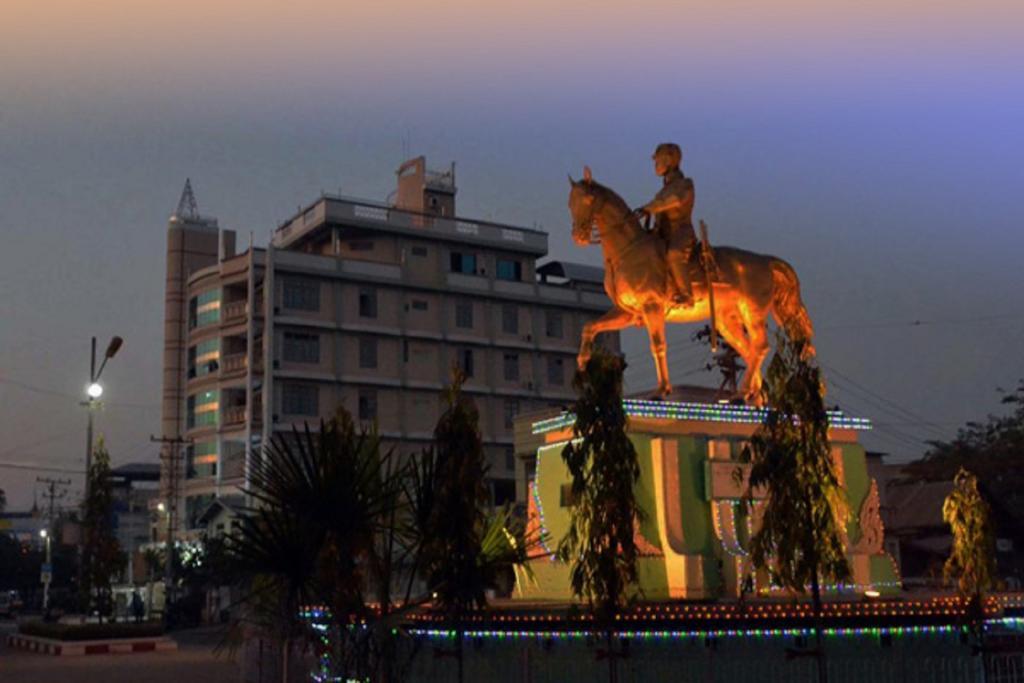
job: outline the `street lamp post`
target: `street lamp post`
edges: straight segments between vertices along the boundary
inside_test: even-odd
[[[96,369],[96,337],[91,338],[90,382],[87,388],[88,399],[84,404],[87,409],[88,418],[87,429],[87,445],[85,467],[85,473],[86,477],[84,490],[86,502],[89,498],[90,488],[89,472],[91,468],[93,449],[93,431],[94,409],[103,392],[103,387],[99,383],[99,379],[107,361],[115,355],[123,344],[123,338],[114,335],[110,341],[99,369]]]
[[[83,507],[83,518],[80,524],[80,530],[84,531],[85,511],[91,494],[90,477],[93,449],[94,411],[103,393],[103,387],[98,381],[107,362],[116,354],[123,344],[123,339],[118,336],[113,336],[108,345],[99,369],[96,368],[96,337],[92,336],[91,342],[90,378],[86,390],[87,400],[81,403],[87,410],[87,444],[85,464],[85,477]],[[78,589],[81,592],[84,569],[84,534],[80,532],[79,544]]]
[[[41,577],[44,588],[43,601],[43,611],[45,615],[48,608],[49,587],[52,580],[51,538],[46,528],[39,531],[41,538],[45,539],[46,552],[45,557],[45,564],[41,572]]]

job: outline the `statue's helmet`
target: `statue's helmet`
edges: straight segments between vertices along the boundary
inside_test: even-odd
[[[674,143],[660,143],[651,158],[655,160],[662,160],[671,167],[677,167],[681,164],[682,158],[682,153],[680,147]]]

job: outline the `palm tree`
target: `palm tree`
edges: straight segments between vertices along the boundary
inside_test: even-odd
[[[569,530],[559,545],[558,552],[563,561],[571,562],[571,584],[574,595],[587,600],[599,623],[604,624],[610,682],[617,679],[616,654],[613,648],[614,615],[629,600],[631,589],[637,585],[637,549],[634,533],[642,514],[635,497],[635,487],[640,475],[637,453],[626,432],[627,418],[622,403],[622,380],[626,362],[622,358],[599,351],[592,356],[584,369],[575,375],[574,384],[578,397],[573,409],[575,414],[574,439],[563,449],[562,456],[572,477],[571,494],[573,503]]]
[[[289,435],[276,435],[261,458],[254,458],[248,493],[252,501],[227,549],[244,584],[242,602],[248,610],[245,618],[259,628],[269,631],[280,641],[287,675],[287,658],[293,642],[312,643],[314,634],[309,623],[299,612],[304,606],[321,605],[337,645],[335,664],[347,675],[366,677],[375,666],[365,642],[366,629],[351,627],[373,618],[368,592],[371,568],[379,563],[377,539],[399,506],[400,478],[388,478],[392,460],[392,451],[383,452],[376,431],[356,428],[349,414],[340,409],[336,417],[321,424],[319,433],[296,429]]]
[[[770,364],[763,389],[768,409],[765,419],[751,440],[752,463],[747,499],[750,505],[752,490],[761,489],[765,496],[761,525],[751,540],[751,555],[754,566],[767,569],[775,583],[802,594],[810,584],[815,618],[816,649],[812,652],[818,661],[819,681],[827,681],[827,673],[822,640],[820,581],[824,579],[843,580],[849,576],[842,535],[848,513],[844,497],[830,454],[827,413],[824,404],[821,371],[809,361],[803,342],[791,342],[780,334],[777,344],[777,351]]]

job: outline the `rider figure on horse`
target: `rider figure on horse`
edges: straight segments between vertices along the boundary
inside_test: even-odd
[[[671,275],[677,290],[675,301],[685,307],[692,307],[694,302],[688,270],[688,264],[693,250],[696,245],[696,237],[692,221],[692,214],[695,197],[693,180],[685,176],[680,169],[682,154],[679,146],[673,143],[663,143],[658,145],[652,157],[655,165],[655,171],[663,180],[663,186],[652,201],[634,211],[635,215],[642,223],[647,216],[655,216],[655,230],[667,245],[666,257]]]

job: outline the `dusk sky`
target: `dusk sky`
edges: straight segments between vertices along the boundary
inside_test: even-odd
[[[598,249],[579,250],[570,241],[566,173],[581,176],[583,165],[636,206],[659,189],[649,157],[659,141],[678,141],[697,190],[695,217],[708,221],[714,242],[777,254],[795,265],[815,327],[820,360],[831,382],[828,401],[879,423],[865,444],[906,459],[923,453],[925,439],[951,437],[960,424],[999,409],[999,392],[1024,377],[1024,40],[1024,4],[1008,2],[630,2],[290,2],[5,0],[0,11],[0,231],[0,461],[79,469],[83,464],[89,337],[124,336],[125,346],[104,372],[107,406],[97,419],[115,463],[157,459],[148,435],[159,433],[166,223],[189,176],[203,213],[263,245],[273,227],[324,190],[382,201],[394,186],[394,171],[405,155],[425,154],[433,167],[457,161],[459,214],[547,229],[552,257],[601,264]],[[692,372],[708,359],[684,329],[673,331],[670,359],[675,383],[718,383],[710,372]],[[630,390],[654,386],[654,374],[644,333],[625,334]],[[0,468],[0,483],[13,510],[31,505],[37,472]]]

